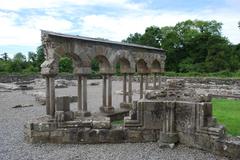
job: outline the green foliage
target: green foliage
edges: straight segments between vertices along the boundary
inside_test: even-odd
[[[238,100],[217,99],[214,99],[212,100],[213,108],[213,115],[216,117],[219,124],[223,124],[226,128],[227,129],[227,133],[232,135],[235,136],[239,136],[240,134],[240,113],[240,101]]]
[[[141,35],[137,33],[130,35],[124,42],[141,44],[161,48],[163,48],[166,52],[167,57],[166,62],[166,70],[176,72],[185,72],[183,73],[191,72],[208,73],[224,71],[229,71],[234,72],[240,69],[239,62],[240,58],[239,46],[231,45],[229,41],[224,37],[221,34],[222,23],[215,21],[188,20],[186,21],[180,22],[173,26],[167,26],[159,28],[160,27],[153,26],[146,28],[145,33]]]
[[[72,73],[73,71],[73,67],[72,60],[70,58],[66,57],[62,57],[59,62],[59,72],[65,72]]]
[[[2,58],[0,58],[0,60],[6,61],[9,60],[8,53],[5,53],[1,54]]]
[[[44,56],[43,47],[41,46],[40,45],[37,49],[37,53],[31,52],[28,53],[28,61],[26,57],[26,56],[19,52],[14,55],[13,59],[11,59],[9,58],[7,53],[4,53],[0,55],[2,56],[0,59],[0,72],[2,73],[6,72],[7,73],[30,73],[39,72],[40,70],[40,66],[43,62],[44,60]]]
[[[112,121],[111,124],[115,126],[122,125],[124,124],[124,121],[122,120],[114,120],[116,121]]]
[[[91,63],[91,69],[94,75],[95,74],[98,72],[99,72],[100,67],[99,64],[98,60],[96,58],[92,60]]]

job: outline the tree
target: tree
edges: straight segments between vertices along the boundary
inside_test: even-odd
[[[35,56],[36,60],[36,63],[35,61],[36,65],[36,66],[39,72],[41,70],[41,66],[40,68],[41,64],[45,61],[44,49],[42,45],[41,45],[37,47],[36,58]]]
[[[151,26],[151,27],[146,28],[145,32],[141,37],[140,39],[141,43],[142,44],[154,47],[160,48],[160,43],[162,39],[161,32],[160,28],[155,26]]]
[[[225,70],[230,68],[230,58],[235,56],[236,53],[234,52],[230,54],[231,50],[229,46],[230,45],[229,41],[225,38],[221,36],[222,23],[216,21],[186,20],[178,23],[174,26],[167,26],[159,28],[155,26],[147,27],[145,31],[142,35],[137,33],[130,35],[125,41],[129,43],[134,43],[146,45],[161,48],[163,48],[166,52],[167,57],[166,62],[166,70],[170,71],[181,72],[216,72],[221,70]]]
[[[121,41],[127,43],[142,44],[141,39],[142,35],[139,33],[133,33],[135,34],[130,34],[129,37],[128,37],[124,40]]]
[[[13,58],[11,62],[10,60],[9,66],[10,64],[9,69],[9,71],[12,72],[21,72],[25,69],[26,69],[28,65],[26,60],[26,56],[24,55],[20,52],[18,53],[16,53]]]
[[[5,53],[1,54],[2,58],[1,59],[5,61],[8,61],[9,57],[8,58],[8,53]]]
[[[26,56],[24,55],[20,52],[18,52],[18,53],[14,55],[13,60],[13,61],[26,62]]]
[[[69,73],[73,72],[73,67],[72,60],[70,58],[66,57],[62,57],[61,59],[60,57],[59,66],[59,71],[62,72],[69,72]]]
[[[35,63],[37,59],[37,54],[36,54],[33,52],[28,52],[28,61],[32,63]]]

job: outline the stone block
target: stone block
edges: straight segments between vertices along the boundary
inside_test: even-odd
[[[142,135],[141,130],[127,130],[127,138],[128,142],[136,142],[134,143],[138,142],[141,142],[143,138],[142,139]]]
[[[104,143],[109,142],[109,134],[110,130],[108,129],[100,129],[99,132],[99,142]]]
[[[64,113],[64,120],[66,121],[70,121],[74,120],[74,112],[70,111],[68,111]]]
[[[175,120],[176,130],[181,132],[190,133],[194,133],[196,129],[197,125],[196,123],[197,119],[196,112],[196,103],[194,102],[176,102],[175,113]]]
[[[159,142],[162,143],[169,143],[167,144],[177,143],[179,140],[178,134],[176,133],[168,133],[160,132]]]
[[[64,96],[62,97],[56,97],[56,101],[55,110],[58,111],[64,111],[65,112],[70,111],[70,100],[71,100],[69,96]]]
[[[125,133],[124,130],[120,128],[115,128],[117,129],[110,129],[109,134],[109,139],[111,143],[115,143],[124,142],[126,135],[125,137]]]
[[[132,103],[122,103],[124,102],[120,103],[120,108],[122,109],[131,110],[132,108]]]
[[[111,124],[110,120],[108,121],[93,121],[92,124],[92,128],[97,129],[107,129],[111,128]]]
[[[91,116],[91,112],[85,111],[77,111],[75,112],[74,113],[74,117],[87,117]]]
[[[63,130],[62,142],[65,143],[78,143],[78,129],[76,128],[68,128],[67,130]]]
[[[149,102],[140,102],[143,108],[143,117],[144,121],[143,128],[146,129],[162,129],[163,119],[164,121],[164,116],[167,112],[166,107],[171,104],[169,104],[166,102],[159,102],[151,101]]]
[[[64,111],[56,111],[55,114],[55,118],[56,122],[64,122],[65,120],[65,116]]]
[[[142,138],[143,138],[142,142],[153,142],[157,141],[157,132],[154,130],[143,130],[142,133]]]
[[[101,106],[100,109],[101,112],[106,113],[114,113],[114,107],[110,106],[111,107],[105,106]]]
[[[83,137],[86,143],[93,143],[94,144],[99,143],[99,130],[97,129],[91,129],[87,131],[84,131],[84,137]]]

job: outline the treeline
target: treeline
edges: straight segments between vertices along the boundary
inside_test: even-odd
[[[166,70],[179,73],[187,73],[191,72],[201,73],[224,72],[237,72],[240,68],[240,44],[236,45],[231,44],[227,38],[222,36],[221,31],[222,27],[222,23],[215,21],[188,20],[176,24],[175,26],[169,26],[161,27],[153,26],[146,28],[144,35],[139,33],[130,34],[123,42],[132,43],[151,46],[164,49],[166,52],[167,57],[166,62]]]
[[[1,54],[0,61],[0,73],[27,73],[25,74],[32,73],[39,73],[41,69],[41,65],[44,61],[45,60],[43,48],[42,46],[38,46],[37,49],[36,53],[32,52],[28,52],[28,58],[26,58],[26,56],[20,52],[15,54],[12,59],[10,57],[9,59],[8,53],[5,53]],[[62,72],[71,72],[73,71],[72,60],[66,57],[62,57],[59,62],[59,71]]]

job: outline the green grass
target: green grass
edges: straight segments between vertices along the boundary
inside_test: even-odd
[[[227,129],[227,133],[234,136],[239,136],[240,134],[240,100],[236,100],[220,99],[214,99],[212,100],[213,108],[213,116],[215,116],[216,117],[219,124],[223,124],[226,128]]]
[[[113,126],[114,125],[123,125],[124,124],[124,120],[116,120],[111,122]]]

